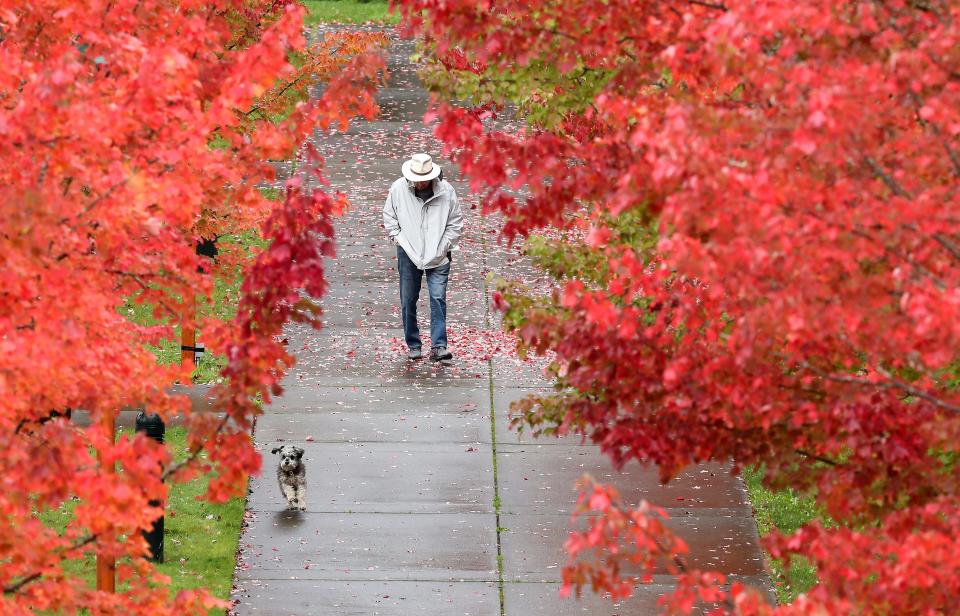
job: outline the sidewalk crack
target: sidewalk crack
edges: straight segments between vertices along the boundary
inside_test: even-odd
[[[501,502],[499,490],[496,430],[496,411],[494,401],[494,379],[493,358],[488,359],[488,375],[491,441],[494,494],[493,505],[495,516],[497,548],[497,563],[500,616],[505,616],[503,564],[501,513]],[[484,278],[483,283],[485,328],[489,329],[491,325],[488,280]],[[487,264],[487,233],[482,233],[481,238],[481,249],[483,265],[482,271],[488,271]]]

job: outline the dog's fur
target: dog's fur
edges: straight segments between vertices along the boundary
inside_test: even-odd
[[[301,447],[290,445],[273,448],[271,453],[280,455],[280,460],[277,469],[277,476],[281,492],[287,500],[288,510],[306,511],[305,491],[306,487],[305,472],[305,465],[302,459],[305,451]]]

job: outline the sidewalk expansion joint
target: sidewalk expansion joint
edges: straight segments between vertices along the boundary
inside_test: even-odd
[[[500,615],[504,616],[505,612],[504,597],[503,558],[501,535],[501,503],[499,491],[499,483],[497,457],[496,428],[496,421],[494,397],[493,365],[490,359],[489,364],[489,383],[491,430],[491,447],[492,451],[494,495],[493,503],[496,525],[497,551],[497,564],[500,605]]]
[[[262,575],[255,578],[245,578],[239,577],[234,580],[238,583],[248,583],[266,581],[289,581],[293,579],[306,582],[327,582],[351,584],[370,582],[404,582],[438,584],[444,583],[451,584],[498,584],[498,579],[492,576],[488,578],[458,578],[454,579],[441,577],[354,577],[292,577],[289,575],[277,576]],[[302,569],[293,569],[289,570],[277,570],[281,573],[288,571],[302,571]],[[541,582],[521,582],[525,583],[536,584]],[[518,581],[509,583],[522,583]]]
[[[496,430],[496,411],[494,401],[494,376],[493,361],[491,357],[488,362],[491,442],[493,473],[494,495],[493,504],[495,516],[497,547],[497,563],[500,616],[505,616],[502,539],[501,512],[501,503],[499,491]],[[490,330],[491,324],[488,281],[485,277],[483,281],[484,321],[485,328]],[[487,271],[487,240],[486,233],[481,233],[482,271]]]

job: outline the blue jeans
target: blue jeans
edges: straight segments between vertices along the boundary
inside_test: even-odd
[[[430,335],[433,348],[447,348],[446,317],[446,290],[450,267],[450,263],[428,270],[419,270],[408,257],[403,249],[398,246],[397,251],[400,286],[401,312],[405,341],[409,349],[420,349],[422,345],[417,319],[417,305],[422,284],[423,275],[426,274],[431,313],[430,324]]]

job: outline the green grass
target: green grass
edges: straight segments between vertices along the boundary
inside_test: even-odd
[[[384,0],[371,0],[367,1],[349,0],[301,0],[309,12],[305,19],[305,25],[311,25],[321,23],[362,23],[373,22],[395,24],[399,22],[399,17],[395,14],[391,14],[388,9],[388,3]]]
[[[240,294],[241,275],[239,271],[219,274],[215,278],[212,300],[202,300],[198,302],[198,314],[205,316],[214,316],[221,320],[229,320],[235,316]],[[220,371],[226,363],[224,357],[208,352],[201,354],[199,363],[193,372],[192,379],[193,383],[206,383],[217,382],[220,378]],[[146,345],[156,356],[158,364],[165,365],[180,362],[180,329],[177,325],[174,329],[174,337],[162,340],[158,346]],[[155,319],[153,306],[149,304],[138,304],[130,298],[120,308],[121,313],[134,322],[143,325],[155,325],[164,321]],[[264,247],[265,243],[256,232],[251,231],[243,234],[222,237],[217,243],[221,245],[237,245],[239,249],[249,251]],[[274,192],[264,192],[268,199],[275,198]],[[202,332],[199,332],[198,341],[203,341]],[[262,189],[266,191],[272,191],[277,189]]]
[[[261,188],[259,189],[261,193],[267,200],[274,201],[281,201],[284,197],[284,192],[281,188],[270,187],[268,188]]]
[[[791,489],[775,492],[771,491],[762,485],[762,472],[756,469],[749,468],[744,470],[743,475],[755,513],[759,534],[763,536],[775,530],[789,534],[808,522],[822,516],[813,497],[799,495]],[[817,583],[816,569],[803,558],[795,558],[787,568],[783,562],[768,558],[772,578],[779,604],[790,604],[798,595],[807,591]]]
[[[172,579],[169,588],[172,596],[179,591],[204,586],[221,599],[229,599],[244,506],[243,499],[235,498],[224,504],[214,504],[196,499],[206,491],[207,477],[201,477],[186,483],[171,484],[166,510],[165,523],[164,562],[158,565],[158,570]],[[76,501],[68,501],[58,509],[41,513],[40,518],[47,526],[61,532],[71,521]],[[95,557],[91,554],[86,559],[65,563],[65,573],[84,579],[91,588],[95,583]],[[175,460],[186,456],[186,431],[180,427],[167,429],[166,441],[171,447]]]

